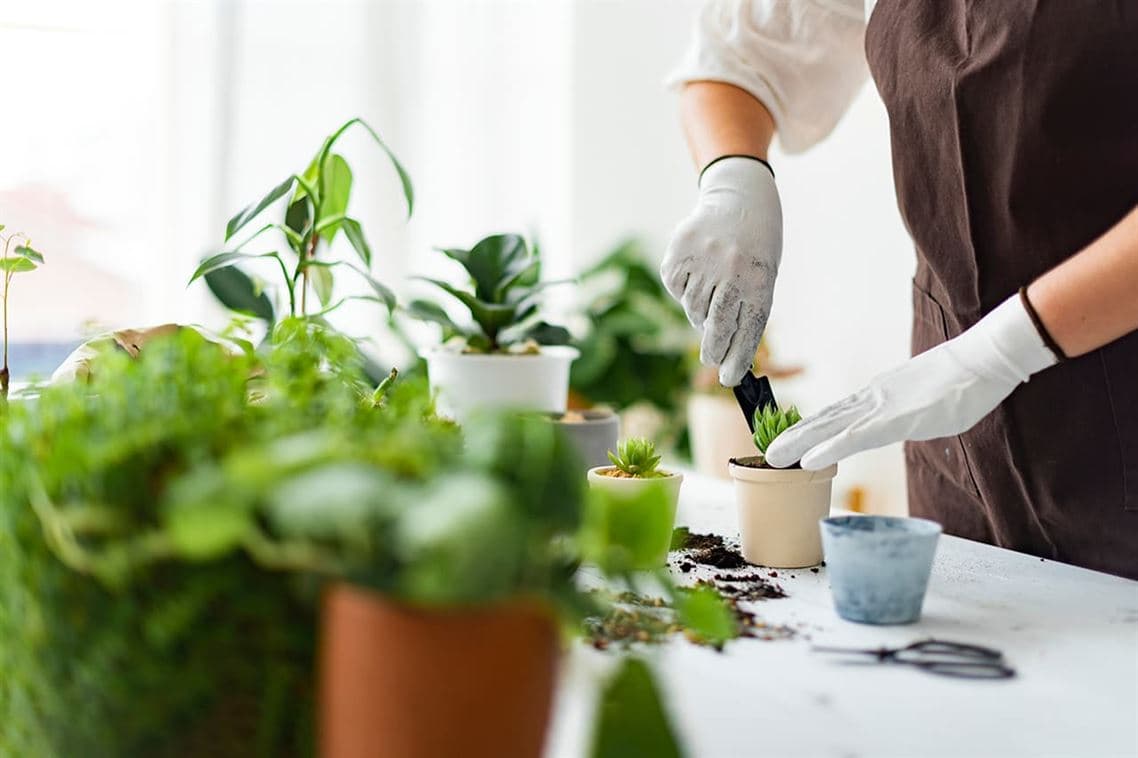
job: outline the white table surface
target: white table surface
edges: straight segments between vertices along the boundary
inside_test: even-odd
[[[641,650],[653,662],[667,697],[667,705],[692,758],[744,758],[750,756],[1071,756],[1138,756],[1138,583],[957,538],[941,536],[922,620],[909,626],[879,627],[842,621],[833,610],[825,571],[779,570],[777,581],[790,597],[744,604],[764,621],[804,628],[804,634],[788,641],[736,640],[722,654],[678,640]],[[874,647],[903,645],[930,636],[1000,648],[1019,675],[1007,681],[966,681],[937,676],[906,666],[849,666],[810,650],[812,644]],[[579,642],[567,656],[547,751],[548,758],[578,758],[587,754],[598,681],[617,659]],[[731,483],[689,474],[684,482],[677,522],[696,531],[738,536]]]

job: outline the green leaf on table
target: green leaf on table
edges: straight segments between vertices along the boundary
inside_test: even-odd
[[[663,703],[654,676],[645,662],[634,657],[623,660],[620,668],[604,688],[598,705],[591,751],[592,758],[629,758],[633,756],[650,756],[654,758],[680,758],[683,754]]]
[[[236,312],[249,314],[266,322],[271,326],[275,321],[275,311],[271,301],[266,294],[259,289],[251,278],[239,269],[233,266],[216,269],[204,275],[206,284],[217,299],[227,308]]]
[[[690,535],[690,531],[688,527],[678,527],[674,529],[670,546],[670,550],[682,550],[686,545]]]
[[[228,241],[237,232],[274,202],[284,196],[292,187],[295,180],[295,176],[291,176],[271,190],[255,204],[251,204],[231,218],[226,227],[225,241]]]
[[[345,218],[342,222],[342,227],[347,238],[365,265],[370,268],[372,257],[372,251],[363,233],[362,227],[358,220],[350,218]]]
[[[693,589],[682,589],[677,600],[676,607],[679,618],[685,627],[701,639],[715,646],[720,646],[725,642],[738,636],[735,616],[722,597],[715,589],[707,586],[701,586]]]
[[[318,211],[316,222],[319,228],[321,223],[345,215],[350,197],[353,180],[352,172],[346,160],[340,154],[330,154],[326,160],[323,170],[323,195]],[[322,228],[320,234],[325,241],[330,243],[340,229],[341,221],[337,221]]]

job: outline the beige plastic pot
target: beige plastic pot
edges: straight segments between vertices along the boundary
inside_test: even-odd
[[[437,394],[437,406],[440,414],[462,421],[476,410],[503,408],[563,414],[567,405],[570,365],[579,354],[575,348],[564,346],[545,346],[536,354],[469,354],[438,348],[424,352],[431,389]]]
[[[649,569],[666,565],[683,477],[680,473],[668,472],[666,476],[644,479],[607,476],[603,472],[614,470],[612,466],[600,466],[589,470],[587,476],[590,487],[603,490],[612,494],[617,498],[633,498],[647,488],[662,488],[666,495],[667,520],[670,525],[666,535],[661,534],[661,542],[650,560],[636,569]]]
[[[767,469],[747,467],[732,460],[728,467],[734,482],[743,556],[750,563],[777,568],[798,568],[818,565],[823,559],[819,522],[829,515],[833,479],[837,471],[837,464],[817,472],[798,469]],[[738,460],[745,462],[758,460],[752,457]]]
[[[687,403],[688,424],[693,459],[698,473],[729,480],[728,460],[732,458],[750,455],[755,450],[752,435],[734,397],[725,394],[693,393]]]

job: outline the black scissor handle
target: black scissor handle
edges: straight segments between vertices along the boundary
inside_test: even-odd
[[[943,655],[952,655],[983,660],[998,661],[1003,659],[1003,655],[1000,651],[982,646],[964,643],[959,643],[933,639],[926,639],[911,644],[897,652],[908,651],[926,654]]]

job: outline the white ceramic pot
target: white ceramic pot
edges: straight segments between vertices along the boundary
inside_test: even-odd
[[[667,472],[667,476],[644,479],[606,476],[600,472],[610,470],[613,466],[599,466],[589,470],[587,476],[590,487],[600,489],[612,494],[617,498],[631,498],[642,492],[645,488],[662,487],[667,497],[666,506],[668,510],[668,518],[669,528],[666,535],[661,535],[661,543],[657,552],[646,565],[637,567],[645,569],[666,565],[668,555],[683,476],[675,472]]]
[[[501,354],[466,354],[439,348],[424,352],[431,389],[436,393],[439,414],[463,421],[471,412],[484,409],[506,408],[563,414],[567,406],[570,365],[579,354],[575,348],[564,346],[541,347],[540,353],[523,355]]]
[[[777,568],[799,568],[817,565],[824,559],[818,522],[829,516],[832,482],[837,470],[837,464],[816,472],[799,469],[771,469],[751,468],[731,462],[728,469],[734,482],[743,556],[750,563]]]
[[[752,436],[738,404],[732,396],[721,394],[693,393],[687,402],[688,426],[694,463],[699,473],[724,479],[730,478],[728,463],[730,459],[753,455],[755,448]]]

